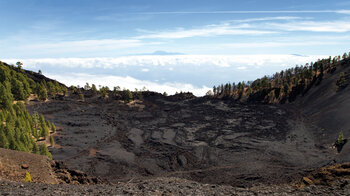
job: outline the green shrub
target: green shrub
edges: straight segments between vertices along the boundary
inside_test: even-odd
[[[337,145],[343,145],[345,142],[344,136],[342,131],[341,130],[338,136],[337,143],[336,141]]]
[[[126,103],[130,103],[132,101],[133,97],[133,95],[129,89],[125,90],[124,89],[122,95],[124,100]]]
[[[29,172],[27,170],[25,177],[25,182],[32,182],[31,176]]]

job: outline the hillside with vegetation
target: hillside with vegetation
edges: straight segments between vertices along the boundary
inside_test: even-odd
[[[56,82],[50,81],[46,82],[45,77],[22,69],[22,63],[18,62],[16,67],[2,62],[0,62],[0,114],[0,147],[3,148],[27,152],[31,152],[37,154],[46,155],[52,157],[47,147],[46,140],[48,139],[53,147],[54,143],[53,136],[50,134],[56,131],[55,125],[46,120],[45,119],[42,114],[35,113],[29,114],[25,106],[29,99],[35,99],[45,101],[50,96],[55,96],[58,94],[64,94],[68,91],[64,86]],[[40,77],[35,77],[36,75]]]
[[[334,73],[336,69],[342,66],[348,65],[350,60],[350,54],[345,53],[341,56],[337,56],[319,60],[299,66],[298,65],[293,68],[287,69],[276,73],[271,76],[265,76],[253,81],[234,83],[228,83],[219,85],[213,87],[213,96],[217,98],[230,98],[244,102],[246,101],[251,102],[274,103],[282,103],[293,102],[299,96],[305,95],[309,90],[311,88],[320,84],[324,78]],[[340,90],[348,85],[349,73],[340,72],[337,84]]]

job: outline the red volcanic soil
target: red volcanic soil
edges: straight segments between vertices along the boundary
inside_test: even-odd
[[[28,153],[16,151],[9,150],[0,148],[0,179],[5,179],[20,182],[24,182],[26,172],[29,172],[31,176],[32,182],[51,183],[59,183],[51,167],[51,163],[49,159],[45,156]]]

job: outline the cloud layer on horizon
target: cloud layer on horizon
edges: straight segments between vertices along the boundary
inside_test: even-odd
[[[115,87],[118,86],[122,88],[126,88],[131,90],[140,89],[144,87],[148,90],[157,92],[161,93],[166,92],[170,95],[174,94],[177,92],[191,92],[197,96],[202,96],[212,88],[205,86],[200,87],[196,87],[191,84],[172,82],[161,83],[153,82],[145,80],[141,80],[128,76],[124,77],[108,75],[98,75],[83,73],[77,74],[73,73],[65,75],[58,75],[49,73],[46,76],[54,79],[68,86],[72,85],[76,86],[78,85],[82,87],[88,82],[90,84],[96,84],[104,86],[108,86],[111,90]]]
[[[203,95],[214,85],[229,82],[235,82],[252,80],[265,75],[271,75],[278,71],[298,65],[302,65],[328,56],[318,55],[313,56],[293,55],[144,55],[142,56],[129,56],[113,58],[58,58],[36,59],[8,59],[3,61],[15,64],[18,60],[24,63],[24,68],[35,71],[42,70],[44,74],[68,85],[83,85],[87,82],[111,87],[118,86],[125,88],[133,89],[137,88],[140,89],[145,86],[152,91],[172,93],[183,91],[190,91],[199,96]]]
[[[129,56],[110,58],[97,57],[95,58],[53,58],[31,59],[4,59],[5,62],[15,63],[19,60],[24,63],[24,67],[30,69],[37,69],[45,66],[73,68],[85,68],[87,69],[92,68],[115,69],[115,68],[136,66],[143,67],[177,67],[185,65],[188,66],[203,66],[232,67],[237,67],[237,65],[244,66],[257,67],[266,65],[275,66],[287,65],[292,66],[296,64],[305,64],[303,63],[314,61],[321,57],[327,57],[324,55],[314,55],[306,56],[289,54],[291,55],[283,55],[273,54],[269,55],[263,54],[257,54],[255,55],[151,55]],[[243,47],[240,44],[239,47]]]

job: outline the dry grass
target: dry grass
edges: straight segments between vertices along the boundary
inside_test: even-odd
[[[308,175],[302,178],[302,181],[296,184],[297,188],[302,188],[308,185],[331,185],[337,180],[346,178],[350,178],[350,163],[342,163],[344,164],[340,164],[324,167],[319,169],[312,172]]]

